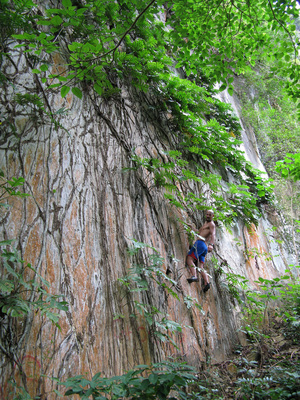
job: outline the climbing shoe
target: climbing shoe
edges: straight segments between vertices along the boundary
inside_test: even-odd
[[[197,282],[200,280],[196,277],[194,276],[192,277],[187,279],[188,283]]]
[[[210,283],[208,283],[204,286],[203,291],[206,292],[210,289]]]

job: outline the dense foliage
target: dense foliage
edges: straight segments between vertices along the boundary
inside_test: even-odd
[[[252,71],[246,72],[236,85],[238,93],[243,105],[242,116],[244,124],[253,130],[256,136],[262,160],[270,177],[274,180],[274,191],[277,201],[276,205],[277,209],[284,217],[287,223],[285,227],[285,237],[293,243],[296,265],[298,265],[299,242],[300,198],[299,190],[300,170],[300,124],[297,118],[297,105],[287,94],[282,84],[284,80],[282,76],[273,73],[272,70],[278,61],[269,61],[265,57],[261,57],[259,62]]]
[[[277,65],[277,61],[270,62],[265,57],[261,57],[260,62],[250,71],[244,74],[242,79],[238,83],[239,88],[238,91],[243,104],[242,115],[245,124],[252,127],[256,135],[261,153],[262,160],[269,173],[273,178],[275,177],[276,163],[280,160],[284,159],[288,153],[300,153],[300,125],[297,116],[297,103],[288,96],[282,84],[283,77],[271,71]],[[283,177],[289,177],[286,170]],[[296,172],[294,177],[297,179]]]
[[[179,398],[184,399],[188,398],[185,392],[185,386],[195,381],[195,369],[182,363],[163,362],[150,365],[140,365],[129,371],[125,375],[109,378],[101,377],[100,373],[96,374],[91,380],[87,380],[84,376],[79,376],[69,379],[62,384],[68,388],[65,394],[69,396],[75,394],[79,395],[81,399],[87,399],[91,396],[96,399],[103,400],[107,399],[116,400],[123,398],[138,400],[163,400],[167,398],[171,400]],[[172,393],[176,393],[176,397],[172,397]]]
[[[277,59],[276,69],[286,78],[284,82],[289,93],[297,99],[299,88],[299,67],[297,61],[295,25],[293,21],[298,14],[295,2],[241,1],[175,1],[171,2],[155,1],[78,1],[64,0],[54,8],[44,7],[30,0],[18,1],[1,0],[2,16],[2,59],[12,59],[12,47],[23,52],[41,89],[38,98],[15,87],[15,100],[25,106],[29,104],[47,115],[59,130],[57,110],[51,110],[47,97],[59,90],[63,98],[70,92],[82,99],[84,91],[93,89],[97,95],[108,98],[119,95],[121,86],[126,83],[156,97],[162,113],[171,113],[172,117],[169,126],[176,138],[170,160],[166,164],[162,158],[139,160],[137,167],[147,168],[146,164],[151,161],[154,183],[167,189],[166,196],[174,205],[193,210],[205,208],[208,204],[218,211],[218,219],[228,225],[237,217],[244,219],[246,223],[256,222],[260,214],[259,205],[271,197],[272,186],[263,183],[259,173],[247,162],[239,148],[239,136],[240,128],[229,107],[217,100],[215,84],[220,83],[220,91],[226,88],[233,95],[233,77],[248,70],[263,54],[267,57]],[[194,192],[189,182],[201,179],[208,187],[209,196]],[[53,73],[53,53],[60,53],[65,60],[65,67],[58,73]],[[238,184],[219,185],[221,177],[216,171],[214,166],[228,175],[228,182],[232,175]],[[15,130],[7,118],[1,126],[9,131]],[[277,31],[280,36],[275,45],[272,37]],[[3,74],[1,78],[4,83],[6,78]]]

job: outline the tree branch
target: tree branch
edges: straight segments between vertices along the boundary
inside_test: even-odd
[[[274,18],[277,23],[281,26],[288,35],[289,36],[292,43],[293,44],[294,52],[295,59],[297,59],[297,50],[295,46],[294,41],[289,31],[284,25],[281,21],[278,20],[276,16],[272,5],[270,1],[271,0],[268,0],[268,3],[271,10]]]
[[[111,63],[114,59],[114,55],[117,49],[120,45],[126,36],[133,28],[136,24],[137,22],[146,11],[154,4],[156,0],[152,0],[145,8],[136,18],[131,25],[125,32],[120,39],[114,48],[105,53],[100,56],[93,58],[85,60],[84,59],[85,62],[90,61],[92,61],[103,58],[112,53],[112,59]]]

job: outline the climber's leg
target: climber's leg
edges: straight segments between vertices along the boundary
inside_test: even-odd
[[[194,260],[197,260],[193,253],[192,255],[187,255],[186,259],[186,263],[189,268],[191,274],[191,278],[197,278],[197,273],[196,268],[194,262]]]
[[[205,286],[209,283],[207,274],[206,273],[204,269],[204,263],[200,261],[200,266],[199,266],[201,271],[200,272],[201,275],[204,281],[204,284]]]
[[[203,291],[205,292],[210,289],[210,284],[208,280],[208,276],[205,271],[204,268],[204,263],[200,261],[200,273],[204,281],[204,286]]]

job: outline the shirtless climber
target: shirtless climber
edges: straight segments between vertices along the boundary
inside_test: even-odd
[[[195,260],[199,260],[200,265],[201,275],[204,281],[204,286],[203,291],[205,292],[210,289],[210,284],[208,280],[208,277],[203,268],[206,254],[212,251],[214,246],[215,238],[215,225],[213,221],[214,213],[211,209],[206,212],[206,221],[202,227],[198,230],[197,238],[198,238],[188,253],[186,260],[188,266],[192,275],[192,277],[186,280],[190,283],[194,282],[198,282],[197,274],[196,269],[194,262]],[[192,225],[186,224],[190,227]]]

